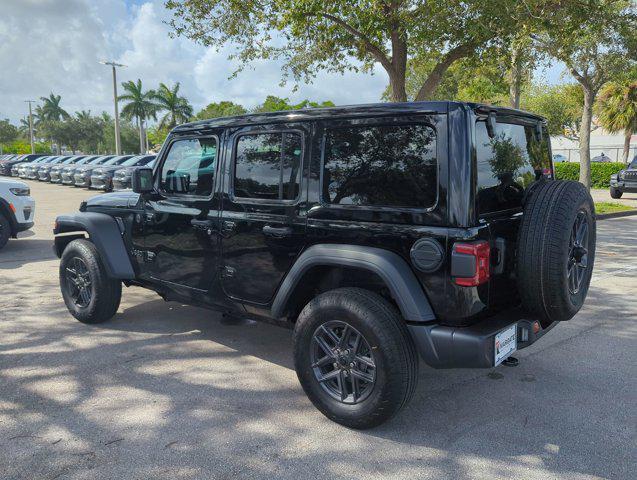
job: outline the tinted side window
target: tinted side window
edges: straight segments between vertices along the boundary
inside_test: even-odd
[[[489,138],[485,121],[477,121],[476,126],[477,188],[477,208],[480,215],[510,209],[520,208],[525,190],[534,182],[542,178],[545,170],[551,169],[548,131],[544,130],[541,141],[537,139],[534,127],[514,124],[497,123],[495,137]]]
[[[322,194],[323,201],[333,204],[429,208],[437,202],[437,187],[436,133],[431,126],[419,125],[358,126],[327,129],[325,141]]]
[[[239,137],[236,146],[234,184],[234,196],[242,198],[277,200],[295,200],[299,193],[302,144],[302,137],[299,133],[289,132],[271,133],[247,134]]]
[[[177,140],[173,143],[162,166],[160,181],[161,190],[167,193],[203,196],[210,196],[213,189],[217,155],[217,140],[213,138],[201,138]]]

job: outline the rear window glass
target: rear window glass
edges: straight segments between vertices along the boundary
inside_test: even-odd
[[[437,202],[437,187],[436,134],[432,127],[420,124],[412,125],[356,126],[327,129],[325,139],[322,196],[324,202],[341,205],[406,207],[429,208]]]
[[[551,167],[548,130],[544,129],[541,139],[538,139],[533,126],[505,123],[496,123],[495,137],[489,138],[485,121],[477,121],[476,126],[477,192],[477,209],[479,214],[486,214],[505,210],[521,208],[525,191],[532,183],[540,179]]]
[[[239,137],[236,148],[234,186],[235,197],[277,201],[288,201],[296,199],[299,193],[302,144],[302,136],[298,133],[292,132],[247,134]]]

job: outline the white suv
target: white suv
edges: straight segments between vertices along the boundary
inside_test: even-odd
[[[35,202],[30,196],[30,190],[27,184],[23,182],[7,179],[0,179],[0,250],[4,247],[10,237],[16,238],[18,232],[26,231],[33,226],[34,222],[35,206]]]

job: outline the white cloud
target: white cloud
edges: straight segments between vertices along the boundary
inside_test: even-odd
[[[24,99],[37,99],[52,92],[62,95],[62,106],[71,112],[83,109],[95,112],[112,111],[112,91],[110,70],[97,62],[105,58],[114,59],[129,66],[118,71],[118,82],[140,78],[146,88],[154,88],[161,82],[169,84],[180,81],[183,93],[197,109],[212,101],[227,99],[252,107],[270,94],[288,97],[294,102],[307,98],[314,100],[331,100],[338,104],[372,102],[378,100],[386,84],[386,74],[379,69],[376,75],[360,74],[320,74],[313,84],[300,86],[294,93],[292,84],[280,87],[281,69],[279,62],[261,61],[248,67],[235,78],[227,80],[236,67],[227,58],[228,49],[219,52],[195,44],[184,38],[173,39],[168,36],[169,28],[165,23],[170,14],[165,11],[162,0],[155,0],[137,5],[129,5],[123,0],[2,0],[3,6],[0,18],[0,118],[8,117],[16,122],[27,111]]]

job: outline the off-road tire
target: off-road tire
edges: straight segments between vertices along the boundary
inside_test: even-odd
[[[120,304],[122,287],[120,281],[109,278],[106,273],[100,254],[93,243],[84,239],[77,239],[69,243],[62,255],[59,270],[60,288],[66,305],[70,313],[78,320],[83,323],[90,324],[100,323],[108,320],[114,316]],[[67,276],[67,268],[73,268],[72,263],[75,258],[79,258],[87,268],[91,284],[91,294],[90,301],[84,306],[76,304],[72,297],[72,288]]]
[[[622,191],[616,188],[612,187],[610,187],[610,194],[611,198],[616,199],[618,199],[622,197],[623,193]]]
[[[0,250],[5,247],[11,235],[11,225],[8,219],[0,212]]]
[[[416,350],[405,323],[396,309],[383,297],[367,290],[356,288],[340,288],[320,294],[308,303],[299,315],[294,331],[294,358],[296,371],[302,387],[313,404],[327,417],[336,422],[351,428],[365,429],[377,426],[394,416],[412,397],[417,383],[418,367],[418,358]],[[330,396],[320,384],[311,365],[310,350],[314,341],[314,334],[319,327],[335,320],[344,322],[362,334],[371,349],[376,365],[376,378],[367,397],[358,404],[346,404]]]
[[[540,319],[543,327],[555,321],[565,321],[573,317],[583,305],[588,291],[593,268],[595,254],[596,230],[594,204],[589,192],[581,183],[572,181],[551,181],[536,185],[526,202],[518,235],[517,254],[517,276],[518,288],[523,306]],[[577,219],[587,222],[588,231],[586,260],[587,266],[583,271],[580,288],[574,293],[570,291],[568,272],[573,260],[573,250],[570,239]]]

